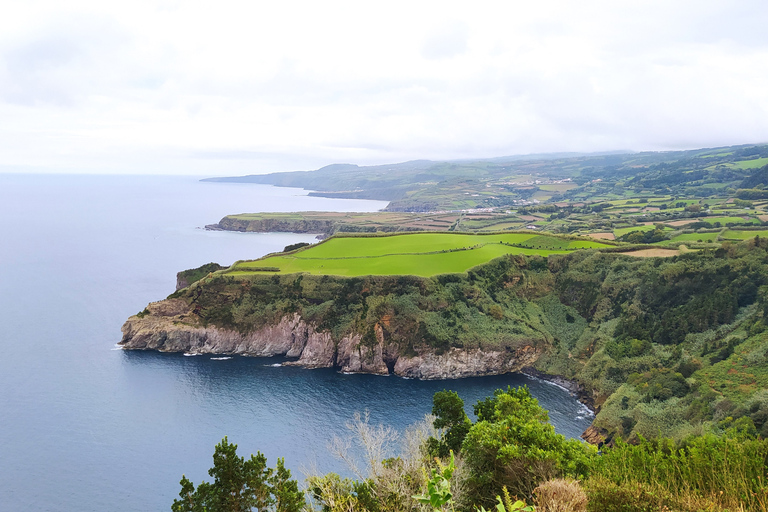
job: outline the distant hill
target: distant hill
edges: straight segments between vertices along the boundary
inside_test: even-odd
[[[749,177],[742,181],[739,188],[746,189],[751,189],[768,186],[768,164],[766,166],[760,169]]]
[[[754,188],[743,183],[756,175],[754,170],[768,164],[768,145],[742,145],[736,146],[665,152],[617,152],[578,154],[525,155],[472,160],[440,161],[421,160],[373,166],[359,166],[352,164],[333,164],[314,171],[303,171],[221,178],[209,178],[203,181],[257,183],[313,190],[312,194],[330,197],[386,200],[391,202],[387,210],[421,212],[481,208],[503,208],[542,202],[603,200],[628,188],[636,195],[671,195],[703,198],[722,195],[730,188]],[[575,183],[576,187],[551,187],[564,181]],[[765,177],[755,177],[761,184],[766,182]]]

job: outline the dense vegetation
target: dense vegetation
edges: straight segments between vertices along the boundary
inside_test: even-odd
[[[194,269],[190,269],[178,272],[177,275],[177,289],[184,288],[196,282],[214,272],[215,272],[226,268],[216,263],[211,262]]]
[[[764,320],[768,306],[768,239],[755,237],[740,243],[723,243],[721,247],[680,254],[669,258],[633,258],[619,254],[586,250],[546,257],[506,255],[464,272],[422,277],[412,275],[343,277],[305,274],[215,274],[172,296],[189,300],[200,322],[248,332],[296,313],[337,340],[348,334],[360,334],[364,343],[376,344],[375,328],[380,328],[386,344],[396,346],[402,355],[426,350],[439,353],[450,348],[501,347],[512,349],[533,345],[543,350],[535,369],[579,381],[599,409],[595,422],[608,436],[619,435],[627,439],[664,435],[680,439],[693,432],[724,427],[745,417],[761,433],[768,434],[768,337]]]
[[[175,511],[259,511],[385,512],[450,511],[469,512],[490,510],[531,512],[535,509],[541,512],[619,512],[727,510],[768,510],[768,441],[758,438],[753,430],[735,425],[715,433],[678,440],[659,438],[629,444],[619,441],[598,451],[596,447],[557,434],[548,422],[548,415],[526,388],[500,390],[474,405],[476,422],[467,417],[462,399],[450,390],[435,393],[432,418],[401,435],[383,426],[372,426],[360,415],[349,425],[353,438],[340,444],[356,443],[366,467],[360,469],[349,451],[336,452],[353,467],[354,480],[333,473],[310,476],[307,481],[307,502],[280,459],[276,472],[266,466],[266,460],[261,453],[246,460],[235,453],[236,446],[224,439],[216,448],[210,475],[215,478],[214,483],[202,483],[197,489],[183,476],[179,496],[171,509]],[[392,453],[390,444],[401,440],[399,453]]]

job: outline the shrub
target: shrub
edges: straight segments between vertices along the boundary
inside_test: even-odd
[[[536,509],[539,512],[585,512],[587,508],[587,496],[580,486],[579,482],[573,479],[553,479],[542,484],[534,490]]]
[[[478,505],[492,506],[502,487],[506,486],[513,495],[527,496],[541,483],[554,477],[583,475],[586,471],[592,448],[572,439],[568,440],[554,431],[554,427],[548,423],[548,414],[530,394],[526,386],[515,389],[508,387],[507,391],[497,390],[494,397],[478,403],[474,408],[479,421],[471,428],[462,445],[462,452],[470,475],[467,481],[467,487]]]
[[[586,509],[590,512],[656,512],[667,506],[667,500],[649,487],[646,483],[635,483],[620,485],[605,478],[599,477],[588,480],[587,491],[588,500]]]
[[[587,488],[590,510],[620,510],[645,511],[666,506],[684,510],[699,510],[713,505],[718,509],[766,510],[765,498],[768,494],[765,478],[768,447],[767,441],[743,438],[734,432],[735,437],[707,435],[691,437],[679,443],[666,439],[650,441],[641,438],[638,445],[626,444],[619,440],[613,448],[606,449],[601,457],[594,460]]]

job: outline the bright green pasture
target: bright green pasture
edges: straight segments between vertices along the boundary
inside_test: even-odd
[[[715,222],[720,222],[721,224],[732,223],[759,223],[758,219],[749,218],[751,219],[746,219],[742,217],[734,216],[724,216],[722,217],[705,217],[697,219],[697,221],[702,221],[711,224]]]
[[[648,225],[639,225],[631,227],[625,228],[618,228],[613,231],[615,237],[618,238],[628,233],[635,231],[651,231],[655,229],[655,224],[650,224]]]
[[[299,253],[296,257],[321,259],[332,258],[365,257],[398,254],[407,254],[422,253],[464,248],[491,242],[515,243],[519,244],[537,236],[537,233],[508,233],[493,235],[465,234],[453,233],[418,233],[416,234],[368,237],[335,237]],[[548,237],[558,240],[554,237]]]
[[[249,268],[276,267],[283,273],[309,272],[315,274],[325,274],[351,276],[366,275],[390,275],[409,274],[429,277],[437,274],[462,272],[500,256],[508,254],[546,255],[566,253],[570,249],[606,247],[598,241],[573,240],[531,233],[510,233],[482,235],[475,234],[425,233],[372,237],[335,237],[315,246],[288,255],[278,254],[253,261],[239,263],[231,271],[232,276],[249,274]]]
[[[713,232],[711,233],[686,233],[680,234],[670,239],[671,242],[692,241],[696,241],[701,240],[704,242],[711,240],[715,240],[718,236],[720,232]]]
[[[491,225],[486,228],[481,228],[481,230],[490,231],[488,230],[496,231],[510,229],[518,229],[522,228],[522,221],[517,222],[511,222],[495,224]]]
[[[768,157],[764,157],[766,158],[761,158],[750,160],[735,162],[732,166],[742,169],[750,169],[762,167],[768,163]]]
[[[758,236],[768,238],[768,230],[735,230],[727,229],[722,234],[723,238],[727,239],[736,240],[746,240]]]

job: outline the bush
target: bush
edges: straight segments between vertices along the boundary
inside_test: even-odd
[[[588,498],[587,507],[588,512],[657,512],[667,506],[668,501],[649,488],[647,484],[637,483],[626,485],[619,485],[605,478],[594,478],[589,480],[587,487],[587,494]]]
[[[553,479],[542,484],[534,490],[536,509],[539,512],[585,512],[587,508],[587,496],[580,486],[579,482],[573,479]]]
[[[282,252],[286,253],[311,245],[308,243],[304,242],[300,242],[298,243],[292,244],[285,247]]]
[[[626,510],[658,510],[662,505],[685,510],[697,510],[714,506],[718,509],[765,510],[768,485],[765,480],[768,443],[762,440],[748,439],[734,431],[735,437],[707,435],[691,437],[679,443],[666,439],[651,441],[640,438],[638,445],[630,445],[619,440],[613,448],[605,449],[602,456],[594,460],[588,485],[589,510],[601,511]]]
[[[548,423],[548,414],[531,395],[527,387],[514,388],[508,387],[507,391],[497,390],[494,397],[478,403],[474,408],[479,420],[469,431],[462,446],[462,452],[469,474],[466,485],[476,504],[488,507],[493,506],[495,498],[505,485],[513,495],[527,496],[541,483],[552,478],[564,476],[581,477],[586,471],[593,448],[573,439],[568,440],[554,431],[554,427]]]

